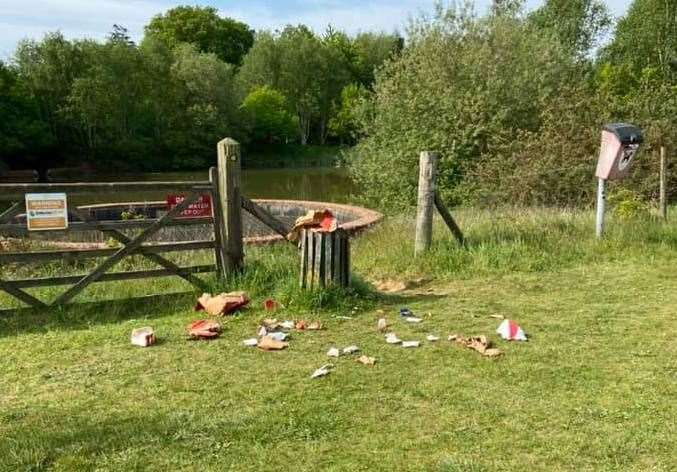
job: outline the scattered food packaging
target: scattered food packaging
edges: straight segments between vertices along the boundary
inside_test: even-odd
[[[503,353],[498,349],[491,347],[491,344],[485,336],[465,337],[457,335],[450,335],[449,340],[476,351],[486,357],[495,357],[499,356]]]
[[[221,332],[221,325],[213,321],[204,319],[202,320],[197,320],[188,325],[187,332],[190,338],[195,339],[210,339],[218,337]]]
[[[432,335],[427,335],[426,339],[430,342],[435,342],[439,340],[440,338],[438,336]]]
[[[252,347],[256,347],[258,344],[258,340],[255,338],[251,338],[243,341],[243,343],[245,346]]]
[[[287,321],[284,321],[280,324],[281,328],[286,329],[294,329],[295,325],[295,323],[294,322],[290,320],[285,320]]]
[[[311,374],[311,378],[316,378],[328,375],[333,368],[333,364],[327,364],[323,366],[314,371],[312,375]]]
[[[402,342],[397,336],[397,335],[393,333],[390,333],[385,336],[386,342],[386,343],[391,344],[398,344]]]
[[[247,295],[243,292],[233,292],[229,293],[223,293],[215,296],[205,293],[198,299],[194,309],[197,311],[204,311],[213,316],[229,314],[247,305],[249,302]]]
[[[513,320],[505,319],[500,324],[496,331],[504,340],[527,341],[526,335],[520,326]]]
[[[340,352],[338,348],[332,347],[327,352],[327,356],[332,357],[338,358],[340,356]]]
[[[320,330],[324,327],[322,325],[319,321],[315,321],[309,322],[308,321],[301,319],[303,320],[297,320],[295,324],[295,328],[298,330]]]
[[[310,210],[304,215],[300,217],[296,220],[294,225],[287,237],[288,241],[298,241],[302,228],[309,228],[319,232],[334,232],[338,227],[338,223],[332,212],[328,209],[322,210]]]
[[[156,343],[156,338],[152,327],[144,327],[142,328],[138,328],[133,330],[130,337],[132,345],[143,347],[147,347],[152,345]]]
[[[377,331],[380,332],[385,332],[388,326],[387,327],[387,322],[385,318],[379,318],[377,322]]]
[[[288,338],[288,334],[287,334],[283,332],[271,332],[273,333],[268,333],[267,336],[277,341],[284,341]]]
[[[268,333],[267,329],[265,326],[261,326],[257,334],[258,334],[259,338],[260,337],[266,336]]]
[[[348,355],[353,354],[359,352],[359,347],[355,345],[350,345],[352,346],[345,347],[342,351],[342,353]]]
[[[407,322],[412,323],[419,323],[423,320],[421,318],[413,317],[406,317],[403,319]]]
[[[263,306],[266,311],[276,311],[279,306],[279,305],[275,300],[271,299],[267,299],[263,302]]]
[[[289,343],[282,341],[277,340],[268,335],[262,337],[259,341],[257,346],[260,350],[269,351],[282,350],[288,347]]]
[[[367,356],[363,355],[356,359],[356,362],[358,362],[364,365],[374,365],[376,361],[376,358]]]
[[[411,348],[418,347],[420,346],[420,342],[418,341],[403,341],[402,343],[402,347],[407,348]]]

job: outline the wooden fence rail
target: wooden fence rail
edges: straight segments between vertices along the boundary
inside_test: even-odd
[[[195,274],[217,271],[220,278],[243,267],[242,209],[247,211],[278,233],[286,236],[289,230],[286,224],[272,216],[269,212],[241,194],[240,185],[240,145],[234,140],[227,138],[217,144],[218,166],[209,170],[208,181],[150,182],[56,183],[28,183],[0,184],[0,202],[11,202],[0,215],[0,235],[15,237],[27,237],[31,234],[26,221],[16,221],[16,217],[26,210],[25,193],[65,193],[69,195],[97,195],[130,191],[141,193],[163,191],[187,194],[184,199],[160,218],[122,221],[98,221],[86,211],[76,207],[68,208],[69,223],[67,228],[50,231],[52,237],[75,231],[100,231],[120,245],[112,248],[98,248],[0,252],[0,265],[14,263],[41,263],[60,260],[67,262],[98,258],[106,258],[87,274],[49,277],[36,277],[18,280],[0,280],[0,290],[33,307],[66,304],[93,282],[141,279],[170,276],[179,276],[201,290],[206,290],[205,282]],[[152,236],[164,227],[197,224],[214,226],[214,240],[206,240],[171,242],[148,242]],[[190,251],[209,249],[214,250],[214,263],[181,267],[161,255],[170,252]],[[156,269],[113,272],[108,272],[125,257],[139,255],[161,267]],[[212,216],[186,217],[180,214],[205,193],[212,198]],[[69,285],[68,289],[48,304],[25,291],[30,288]],[[131,229],[140,230],[133,238],[121,231]]]

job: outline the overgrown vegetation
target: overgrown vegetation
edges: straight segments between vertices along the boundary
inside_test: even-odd
[[[362,109],[362,140],[352,154],[353,177],[362,185],[365,200],[378,207],[404,208],[415,202],[419,151],[430,150],[441,152],[440,190],[449,202],[487,205],[500,204],[577,205],[592,202],[595,189],[593,173],[599,147],[600,126],[605,122],[622,121],[635,123],[645,131],[646,141],[632,177],[625,184],[646,198],[654,197],[657,189],[657,147],[663,144],[673,147],[677,140],[674,124],[677,108],[677,3],[654,0],[636,0],[619,23],[609,44],[598,47],[611,22],[605,5],[597,0],[564,1],[550,0],[535,11],[525,12],[520,1],[500,2],[485,16],[475,14],[469,4],[446,8],[439,6],[434,16],[414,21],[409,29],[407,46],[400,57],[379,70],[372,101]],[[670,186],[677,184],[677,173],[671,172]]]
[[[352,294],[333,292],[301,293],[296,287],[296,253],[290,245],[248,249],[246,274],[215,286],[215,290],[246,289],[253,297],[252,307],[235,317],[224,319],[225,333],[214,342],[188,342],[183,334],[186,325],[196,317],[193,294],[80,305],[64,310],[22,310],[0,318],[0,470],[160,470],[175,469],[226,470],[481,470],[671,470],[674,460],[674,360],[677,353],[673,332],[677,287],[670,271],[677,260],[677,225],[639,216],[634,220],[609,219],[607,239],[595,241],[592,212],[506,210],[499,213],[468,211],[457,215],[471,242],[468,250],[460,249],[437,221],[434,252],[422,259],[413,259],[410,218],[393,218],[357,239],[353,247],[355,274],[362,280],[428,278],[400,294],[374,294],[360,282]],[[266,354],[240,344],[255,334],[259,319],[270,316],[260,305],[271,296],[286,306],[276,317],[321,319],[326,327],[322,332],[293,333],[289,350]],[[88,289],[79,302],[181,290],[186,286],[172,278],[144,283],[104,283]],[[335,360],[336,370],[324,379],[310,380],[309,373],[326,362],[327,348],[352,344],[378,359],[374,367],[361,366],[348,357]],[[445,341],[447,333],[488,334],[505,353],[500,359],[488,360]],[[431,332],[443,339],[413,350],[387,345],[373,327],[381,309],[402,339],[422,339]],[[516,318],[531,337],[525,344],[500,342],[493,333],[498,323],[490,314]],[[128,344],[129,331],[144,324],[155,327],[160,343],[144,350]],[[405,304],[425,320],[413,327],[399,320],[397,309]],[[83,268],[60,263],[51,268],[61,274]]]

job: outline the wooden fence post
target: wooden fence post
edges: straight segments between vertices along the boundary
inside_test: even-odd
[[[432,235],[433,214],[435,190],[435,182],[437,167],[438,153],[423,151],[420,155],[416,227],[415,244],[415,255],[421,254],[429,249],[431,245]]]
[[[217,144],[218,164],[218,185],[219,197],[222,214],[220,219],[223,225],[222,232],[222,242],[224,246],[225,260],[225,270],[230,271],[242,269],[244,259],[243,246],[240,179],[241,169],[241,162],[240,143],[230,138],[225,138]]]
[[[660,150],[660,214],[663,219],[667,219],[667,208],[668,204],[667,199],[667,161],[665,153],[665,147],[661,145]]]

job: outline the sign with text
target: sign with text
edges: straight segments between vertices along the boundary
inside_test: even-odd
[[[53,193],[41,194],[31,193],[25,195],[26,217],[28,231],[65,230],[68,226],[67,197],[65,193]]]
[[[187,218],[208,217],[212,217],[212,207],[211,196],[208,194],[203,194],[195,202],[191,204],[179,214],[178,218]],[[168,195],[166,199],[167,204],[170,211],[184,200],[185,196],[183,195]]]

